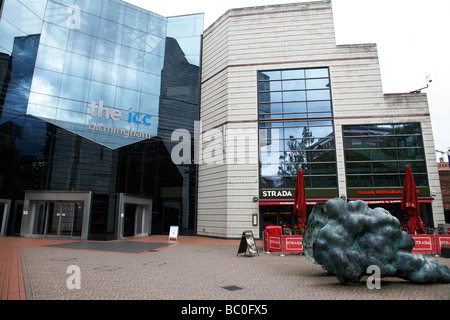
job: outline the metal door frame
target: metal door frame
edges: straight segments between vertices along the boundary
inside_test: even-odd
[[[92,197],[92,192],[72,191],[74,192],[58,191],[26,191],[23,207],[23,215],[20,234],[21,237],[42,237],[42,235],[33,235],[33,229],[35,217],[35,206],[31,206],[31,202],[75,202],[73,203],[84,202],[82,229],[81,236],[81,240],[88,240],[89,226]]]
[[[124,239],[123,232],[124,234],[125,204],[135,204],[139,206],[143,206],[142,219],[142,233],[134,236],[137,237],[147,236],[151,234],[152,214],[152,198],[148,198],[136,196],[120,193],[118,197],[117,209],[119,214],[117,214],[116,223],[116,234],[115,236],[116,240],[120,240]],[[135,225],[135,232],[137,220],[136,218]]]
[[[0,199],[0,203],[5,204],[5,206],[3,214],[3,218],[0,224],[0,236],[6,236],[9,218],[10,211],[11,205],[11,200],[7,199]]]

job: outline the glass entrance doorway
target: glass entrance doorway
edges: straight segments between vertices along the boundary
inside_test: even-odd
[[[37,202],[33,203],[35,210],[35,217],[34,221],[33,234],[54,237],[81,237],[84,206],[84,203],[68,202]]]

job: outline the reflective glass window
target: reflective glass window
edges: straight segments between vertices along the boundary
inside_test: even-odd
[[[36,62],[36,66],[40,68],[57,72],[63,72],[66,51],[40,44]]]
[[[308,100],[330,100],[331,98],[330,91],[328,90],[310,90],[312,91],[307,91],[307,94]]]
[[[115,104],[116,86],[114,85],[110,85],[94,81],[91,81],[90,85],[89,96],[89,102],[93,101],[97,103],[100,101],[103,101],[105,106],[108,106],[113,107]]]
[[[115,85],[117,84],[118,76],[118,65],[104,61],[96,59],[95,59],[93,64],[92,79],[92,80],[109,84]]]
[[[146,37],[146,33],[142,31],[126,26],[124,26],[122,43],[125,45],[136,49],[143,50],[145,49]]]
[[[127,46],[122,46],[120,57],[120,64],[123,66],[141,70],[143,65],[145,53],[143,51],[131,48]]]
[[[89,87],[90,83],[89,80],[67,75],[63,75],[62,78],[60,96],[64,98],[74,99],[80,101],[86,101],[86,103],[88,99]]]
[[[81,54],[88,56],[93,57],[95,53],[96,44],[97,38],[75,30],[70,30],[69,35],[67,50],[73,52]]]
[[[411,165],[417,186],[428,186],[426,170],[427,172],[420,125],[419,123],[412,123],[410,124],[381,124],[365,125],[343,126],[344,139],[345,161],[348,187],[356,187],[360,186],[360,181],[367,181],[366,187],[402,187],[406,165]],[[359,177],[362,175],[367,175],[367,177]],[[418,182],[416,177],[420,177]]]
[[[98,27],[99,23],[99,17],[96,16],[85,12],[81,12],[81,25],[79,31],[88,34],[92,36],[96,36],[97,34]]]
[[[139,92],[125,88],[119,87],[117,87],[116,94],[115,104],[116,108],[127,111],[131,108],[133,108],[133,110],[139,110],[140,106],[140,92]]]
[[[164,62],[163,58],[159,56],[149,53],[145,53],[144,56],[143,71],[151,73],[160,74],[163,68]]]
[[[137,9],[138,8],[133,8],[129,6],[127,6],[126,10],[125,21],[125,25],[142,31],[146,31],[148,18],[148,14]]]
[[[258,73],[258,80],[281,80],[281,71],[263,71]]]
[[[41,37],[41,44],[45,44],[59,49],[66,50],[68,41],[69,33],[69,29],[56,25],[49,23],[44,23],[43,29]]]
[[[89,13],[93,15],[95,15],[99,16],[101,11],[102,5],[103,0],[94,0],[96,1],[90,0],[75,0],[75,5],[79,7],[81,11]],[[106,0],[106,2],[111,2],[107,0]]]
[[[67,52],[65,65],[64,66],[64,73],[67,74],[88,79],[91,77],[93,59],[89,57],[82,55],[74,53]]]
[[[135,69],[122,66],[119,66],[118,75],[118,80],[117,85],[123,87],[135,90],[140,90],[141,83],[142,77],[142,72],[138,70]]]
[[[58,72],[54,72],[38,68],[35,68],[31,89],[32,92],[34,92],[56,96],[60,95],[59,94],[60,88],[62,75]]]
[[[101,11],[101,17],[112,21],[119,24],[123,24],[125,17],[126,7],[124,2],[122,3],[111,1],[105,0],[107,1],[103,1]]]
[[[160,95],[161,91],[161,79],[159,76],[149,73],[143,72],[142,75],[142,80],[141,91],[147,93],[153,94],[156,95]]]
[[[58,109],[70,110],[75,111],[79,113],[86,113],[88,110],[86,101],[79,101],[71,99],[59,98],[58,101]]]
[[[304,169],[306,188],[337,188],[337,170],[334,131],[332,119],[331,89],[328,68],[320,68],[316,70],[304,69],[264,71],[258,72],[259,118],[260,160],[263,166],[261,173],[261,188],[295,188],[296,176],[299,168]],[[270,154],[275,154],[275,158]]]
[[[118,64],[120,63],[121,46],[116,43],[106,40],[102,39],[98,38],[100,39],[97,39],[97,44],[95,50],[95,56],[97,59],[104,60],[111,63]]]
[[[285,79],[304,79],[305,77],[305,70],[300,69],[298,70],[283,70],[282,73],[282,78]]]
[[[116,22],[105,19],[100,18],[99,20],[98,33],[98,37],[104,39],[117,43],[121,43],[123,35],[123,25],[116,23]]]
[[[306,106],[306,102],[295,102],[291,103],[283,103],[283,112],[288,113],[303,113],[307,111]]]

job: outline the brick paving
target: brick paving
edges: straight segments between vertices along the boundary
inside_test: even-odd
[[[310,262],[303,255],[291,254],[281,257],[279,253],[266,254],[262,252],[257,256],[237,255],[239,240],[226,240],[197,237],[180,237],[178,241],[169,241],[166,236],[152,236],[127,241],[129,242],[168,244],[160,248],[142,253],[123,253],[55,247],[48,246],[74,242],[75,241],[0,237],[0,300],[219,300],[410,300],[450,300],[450,284],[433,284],[419,285],[397,278],[382,278],[381,290],[369,290],[366,285],[366,277],[358,284],[341,285],[334,276],[330,276],[321,267]],[[66,269],[72,265],[79,266],[81,275],[81,289],[68,289],[67,280],[70,275]],[[450,259],[432,257],[450,267]],[[256,242],[261,248],[261,241]]]

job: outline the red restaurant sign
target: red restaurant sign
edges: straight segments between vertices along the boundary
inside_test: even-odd
[[[303,249],[302,240],[303,236],[284,236],[283,239],[283,252],[296,253],[303,253]]]

